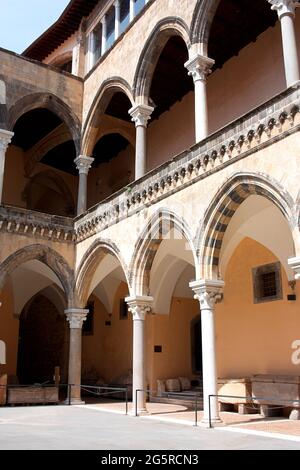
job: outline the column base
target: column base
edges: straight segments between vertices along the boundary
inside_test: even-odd
[[[128,414],[131,416],[135,416],[133,417],[137,416],[148,415],[149,413],[147,409],[145,408],[140,408],[142,409],[137,409],[137,414],[135,413],[135,409],[132,409]]]
[[[223,420],[222,422],[221,418],[212,418],[210,422],[209,424],[209,419],[204,417],[201,421],[201,425],[202,423],[205,427],[209,427],[209,425],[211,422],[211,426],[213,427],[218,426],[222,426],[223,424]]]
[[[85,401],[83,401],[80,399],[71,399],[71,401],[68,400],[70,399],[66,399],[64,402],[65,405],[69,405],[73,406],[80,405],[85,405]]]

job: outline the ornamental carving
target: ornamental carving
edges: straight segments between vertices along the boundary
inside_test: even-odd
[[[280,18],[284,15],[291,15],[295,16],[295,9],[300,6],[299,2],[294,0],[268,0],[268,2],[272,5],[270,9],[277,11],[279,18]]]

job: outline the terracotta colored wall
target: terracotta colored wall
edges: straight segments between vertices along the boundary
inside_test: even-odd
[[[193,377],[192,367],[191,344],[191,335],[190,330],[192,320],[199,315],[199,302],[190,299],[173,298],[172,302],[170,315],[155,315],[152,319],[152,345],[147,350],[152,352],[150,358],[148,352],[148,363],[152,361],[151,372],[148,376],[150,387],[156,389],[156,383],[157,379],[162,379],[177,378],[178,376]],[[163,353],[154,353],[154,345],[161,345]]]
[[[252,268],[277,261],[273,254],[264,247],[250,239],[245,239],[238,247],[234,253],[228,266],[225,279],[224,301],[217,306],[216,323],[218,362],[218,368],[219,376],[237,378],[259,373],[284,374],[299,375],[299,368],[291,363],[292,352],[291,345],[293,341],[300,338],[299,297],[299,286],[297,286],[297,302],[286,301],[287,295],[292,293],[287,281],[286,275],[282,268],[283,300],[257,304],[253,302],[252,277]]]
[[[87,372],[92,369],[104,379],[106,383],[117,380],[120,376],[128,374],[128,371],[132,369],[132,319],[130,314],[127,320],[119,320],[119,311],[120,299],[125,298],[128,294],[127,284],[122,283],[116,293],[112,316],[110,317],[99,300],[95,299],[95,313],[94,336],[83,336],[83,354],[82,359],[83,375]],[[105,326],[105,321],[111,321],[111,326]]]
[[[6,345],[6,365],[0,365],[0,373],[6,373],[9,375],[16,375],[17,363],[18,342],[19,332],[19,320],[13,317],[14,308],[13,303],[13,298],[11,286],[8,281],[5,287],[1,293],[1,299],[2,305],[0,308],[0,340],[4,341]]]

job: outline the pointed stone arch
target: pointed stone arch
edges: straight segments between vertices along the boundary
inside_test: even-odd
[[[287,221],[292,233],[296,225],[296,219],[294,215],[293,202],[292,198],[288,192],[277,182],[265,175],[248,173],[238,173],[229,178],[213,198],[212,201],[205,214],[203,222],[198,231],[196,239],[197,252],[199,257],[200,271],[200,278],[207,279],[218,279],[219,275],[219,262],[223,239],[228,226],[233,216],[242,203],[251,195],[263,196],[275,205],[281,212]]]
[[[197,44],[201,45],[204,49],[200,52],[207,55],[207,46],[211,27],[215,14],[221,0],[198,0],[195,7],[190,30],[190,39],[192,45]]]
[[[81,143],[81,124],[78,118],[70,108],[61,99],[54,95],[49,93],[33,93],[25,96],[19,100],[9,109],[8,118],[8,129],[13,131],[15,125],[19,118],[25,114],[36,109],[41,108],[47,109],[57,115],[67,126],[72,136],[75,146],[77,154],[79,154]]]
[[[76,285],[81,307],[84,307],[88,300],[90,294],[90,290],[93,278],[98,266],[105,257],[105,256],[109,254],[116,257],[124,273],[126,279],[128,284],[128,270],[119,249],[113,242],[107,240],[97,239],[86,252],[76,272]]]
[[[130,275],[130,285],[134,295],[146,296],[150,295],[150,281],[151,269],[158,250],[165,235],[173,229],[179,231],[188,244],[190,250],[191,249],[197,273],[197,261],[196,252],[193,239],[188,225],[183,218],[178,216],[173,212],[167,209],[161,209],[153,215],[144,228],[136,243],[129,271]]]
[[[107,106],[114,93],[119,92],[123,92],[127,96],[133,107],[134,101],[131,88],[127,81],[120,77],[111,77],[103,82],[94,99],[88,113],[83,127],[82,150],[82,155],[91,155],[95,142],[95,137],[97,133],[97,122],[99,114],[104,113]]]
[[[58,253],[49,247],[38,244],[36,245],[31,245],[23,248],[13,253],[0,264],[0,290],[4,287],[7,277],[16,269],[23,264],[29,261],[35,260],[39,261],[45,265],[57,276],[63,287],[68,303],[69,307],[77,307],[77,303],[76,294],[74,288],[74,273],[65,259]]]
[[[181,37],[185,43],[188,49],[190,48],[189,29],[186,23],[181,19],[177,17],[167,17],[157,23],[146,42],[139,59],[136,70],[133,85],[133,92],[134,98],[137,104],[148,104],[151,85],[153,74],[161,53],[168,40],[173,36],[176,35]]]

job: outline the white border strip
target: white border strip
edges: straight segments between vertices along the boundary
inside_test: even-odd
[[[225,427],[214,427],[213,429],[221,431],[231,432],[236,433],[252,435],[263,437],[271,438],[279,440],[283,440],[296,442],[300,442],[300,436],[294,436],[290,434],[285,434],[274,432],[259,431],[247,429],[243,429],[236,427],[227,427],[223,426]]]

